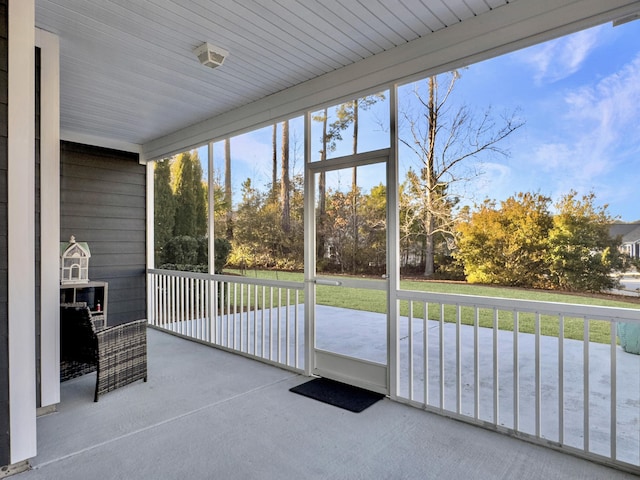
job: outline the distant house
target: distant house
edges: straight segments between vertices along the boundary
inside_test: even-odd
[[[621,223],[611,225],[610,230],[610,234],[613,238],[617,237],[621,237],[621,243],[620,250],[631,258],[640,259],[640,223]]]

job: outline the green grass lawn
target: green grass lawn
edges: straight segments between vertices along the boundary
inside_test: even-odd
[[[400,289],[434,293],[447,293],[564,303],[631,308],[640,309],[640,304],[627,301],[595,296],[566,294],[546,291],[443,282],[407,280],[402,280]],[[334,287],[319,285],[316,291],[318,304],[379,313],[386,313],[386,295],[383,291]],[[245,271],[244,277],[302,282],[304,274],[295,272],[257,271]],[[589,336],[591,341],[601,343],[610,343],[610,322],[590,321]],[[584,329],[583,320],[575,318],[564,318],[564,334],[566,338],[582,340]],[[559,320],[554,316],[543,316],[540,320],[540,327],[542,335],[559,336]],[[533,314],[521,313],[518,319],[520,332],[533,333],[535,329],[535,318]],[[500,311],[498,317],[499,329],[513,331],[514,325],[513,312]],[[478,318],[480,327],[493,327],[494,310],[480,309]],[[475,309],[463,306],[460,310],[461,323],[472,326],[475,321]],[[456,306],[444,305],[444,322],[455,322],[457,318]],[[433,304],[428,307],[428,319],[439,320],[441,313],[440,305]],[[416,301],[413,306],[413,318],[424,318],[424,308],[422,303]],[[401,300],[400,311],[401,316],[407,316],[409,312],[409,302]],[[240,271],[228,270],[229,273],[240,274]],[[301,294],[300,302],[304,301]]]

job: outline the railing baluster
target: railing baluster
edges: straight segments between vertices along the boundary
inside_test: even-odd
[[[196,331],[196,335],[199,340],[206,340],[203,336],[203,316],[201,307],[203,299],[202,292],[202,280],[198,279],[195,279],[196,286],[195,297],[195,303]]]
[[[479,332],[479,322],[480,312],[478,306],[475,307],[474,324],[474,399],[474,418],[479,420],[480,416],[480,373],[479,366],[480,362],[479,355],[480,351]]]
[[[408,328],[408,354],[409,366],[408,385],[408,389],[409,399],[414,400],[413,389],[414,365],[413,352],[413,327],[412,329],[413,321],[413,302],[409,301]]]
[[[565,428],[564,421],[564,315],[560,315],[559,320],[558,345],[558,396],[559,428],[559,438],[558,440],[560,444],[564,444],[564,432]]]
[[[584,442],[583,449],[587,452],[589,451],[590,441],[589,435],[590,425],[590,418],[589,399],[590,395],[589,360],[589,344],[590,340],[589,331],[589,321],[587,318],[583,318],[583,326],[584,330],[583,337],[583,381],[584,387],[583,395],[584,393],[583,403],[583,436]]]
[[[169,280],[166,276],[163,280],[163,313],[162,324],[164,327],[168,323],[169,311],[169,289],[168,280]]]
[[[424,402],[425,406],[429,405],[429,350],[428,317],[428,303],[424,301],[423,306],[423,345],[424,367],[423,365],[424,373]]]
[[[493,323],[493,393],[493,421],[495,425],[499,425],[500,418],[499,411],[499,345],[498,341],[499,319],[499,312],[497,308],[494,308]]]
[[[257,355],[257,343],[258,339],[257,324],[257,312],[259,307],[258,304],[258,297],[257,284],[253,289],[253,336],[252,334],[253,342],[253,355]],[[249,311],[251,311],[251,303],[248,303],[249,307]],[[247,290],[251,291],[251,286],[249,285]]]
[[[194,304],[193,299],[193,279],[189,278],[185,283],[185,295],[186,317],[185,326],[187,329],[187,335],[192,338],[194,334],[193,331],[193,308]]]
[[[238,350],[237,329],[237,288],[238,284],[234,283],[233,286],[233,318],[232,322],[233,332],[233,348]],[[240,324],[240,349],[241,347],[241,337],[242,333]]]
[[[519,430],[519,334],[519,312],[514,310],[513,313],[513,429],[517,431]]]
[[[299,348],[299,317],[298,313],[299,309],[299,291],[295,289],[295,307],[294,311],[295,331],[294,333],[295,337],[295,367],[299,369],[299,359],[300,355]]]
[[[534,324],[535,331],[535,436],[539,438],[541,437],[541,388],[540,365],[540,335],[541,331],[540,318],[540,313],[535,313],[535,326]]]
[[[269,316],[269,355],[268,357],[270,360],[273,359],[273,307],[274,309],[273,302],[273,286],[270,289],[270,300],[269,305],[270,303]]]
[[[186,313],[187,306],[186,297],[186,284],[188,279],[182,277],[180,283],[179,298],[178,298],[180,305],[180,333],[184,335],[187,334]]]
[[[178,282],[176,277],[171,277],[171,288],[170,311],[172,325],[172,329],[174,332],[178,332],[179,320],[176,300],[177,292],[177,286]]]
[[[617,321],[612,321],[610,325],[610,456],[613,460],[617,460],[617,340]],[[639,455],[640,453],[640,438],[639,440]]]
[[[262,285],[261,290],[262,294],[261,299],[262,297],[261,320],[261,342],[260,355],[264,358],[265,354],[266,330],[265,328],[266,324],[265,320],[266,306],[265,299],[266,301],[266,287]]]
[[[458,303],[456,306],[456,321],[455,326],[456,330],[455,334],[456,354],[456,413],[460,414],[462,410],[462,367],[461,352],[462,348],[461,341],[461,307]]]
[[[277,360],[280,364],[281,362],[281,306],[282,308],[281,299],[281,288],[278,288],[278,298],[277,321]]]
[[[285,326],[285,364],[290,366],[290,290],[286,288],[286,304],[285,317],[286,321]]]
[[[439,336],[439,350],[440,362],[439,366],[440,370],[440,409],[443,410],[445,409],[444,401],[445,403],[445,394],[444,390],[445,386],[444,344],[444,304],[440,304],[440,310],[439,329],[440,327]]]
[[[241,297],[240,302],[240,318],[241,330],[244,334],[240,343],[240,350],[246,353],[249,353],[250,339],[250,295],[251,297],[249,285],[244,284],[240,284]],[[246,291],[246,298],[245,295],[245,289]]]
[[[233,316],[231,306],[232,291],[230,282],[226,282],[226,297],[227,305],[226,314],[227,336],[227,342],[226,346],[232,348],[235,344],[235,326],[233,320]]]
[[[213,281],[209,279],[203,282],[204,294],[204,302],[203,309],[207,319],[205,323],[205,327],[207,331],[207,335],[206,338],[209,343],[214,343],[216,329],[214,312],[215,304],[215,296],[210,295],[215,291],[211,286]]]
[[[194,279],[195,288],[194,297],[194,305],[195,313],[194,311],[195,323],[195,332],[196,338],[200,340],[204,340],[202,337],[202,319],[201,308],[200,308],[202,300],[201,293],[202,283],[200,279]]]

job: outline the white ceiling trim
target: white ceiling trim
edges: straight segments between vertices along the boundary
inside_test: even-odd
[[[360,95],[382,90],[395,83],[403,83],[486,59],[637,12],[640,6],[639,0],[568,0],[528,1],[520,0],[386,51],[290,88],[234,110],[148,142],[142,146],[142,158],[149,160],[158,159],[217,140],[238,134],[288,118],[327,104],[334,104]]]

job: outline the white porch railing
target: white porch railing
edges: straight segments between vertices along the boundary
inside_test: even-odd
[[[616,329],[618,322],[640,323],[639,310],[469,296],[400,291],[397,295],[399,306],[409,313],[400,319],[400,373],[398,399],[413,405],[596,460],[640,473],[640,356],[627,353],[617,346]],[[595,330],[607,336],[607,344],[588,341]]]
[[[617,344],[615,332],[618,322],[640,323],[640,310],[575,305],[460,295],[434,294],[401,290],[395,293],[402,315],[399,319],[398,365],[397,391],[391,394],[398,401],[605,463],[640,474],[640,356],[623,352]],[[155,327],[301,373],[305,370],[303,283],[149,269],[149,323]],[[607,339],[606,343],[592,342],[595,330]]]
[[[148,271],[149,293],[149,323],[156,327],[209,344],[299,372],[304,371],[304,318],[300,314],[301,310],[303,283],[277,281],[225,275],[215,275],[154,269]]]

